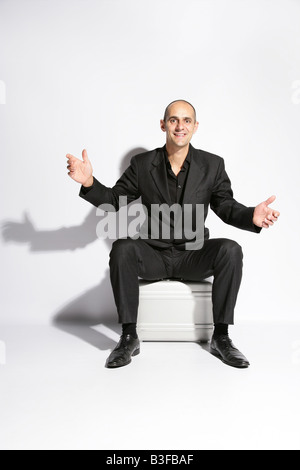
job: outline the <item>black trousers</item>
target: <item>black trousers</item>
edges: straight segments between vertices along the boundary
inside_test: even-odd
[[[195,251],[181,251],[173,247],[164,250],[151,246],[142,240],[122,239],[116,241],[113,245],[110,255],[110,271],[112,287],[120,323],[137,323],[139,296],[139,277],[147,280],[178,279],[189,281],[200,281],[214,275],[212,295],[214,323],[234,324],[234,310],[242,276],[243,256],[241,247],[234,241],[222,238],[206,240],[202,249]]]

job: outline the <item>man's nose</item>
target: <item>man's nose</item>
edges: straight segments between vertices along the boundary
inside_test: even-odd
[[[184,125],[183,126],[183,121],[179,120],[177,122],[176,130],[180,130],[183,129]]]

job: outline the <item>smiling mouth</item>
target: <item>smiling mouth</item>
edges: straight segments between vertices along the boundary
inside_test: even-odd
[[[173,134],[177,137],[180,137],[181,138],[186,136],[186,134],[182,133],[175,133]]]

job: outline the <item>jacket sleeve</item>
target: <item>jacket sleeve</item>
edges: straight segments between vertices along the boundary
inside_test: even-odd
[[[221,157],[212,193],[210,205],[212,209],[221,220],[228,224],[241,229],[258,233],[262,230],[258,227],[253,223],[253,214],[255,207],[247,207],[241,204],[234,199],[230,180],[225,170],[224,160]]]
[[[130,165],[128,168],[117,182],[114,187],[110,188],[107,187],[102,184],[94,177],[93,185],[89,188],[81,187],[79,195],[81,197],[93,205],[97,207],[104,204],[110,204],[117,212],[120,208],[120,196],[127,197],[127,204],[139,198],[140,194],[138,180],[138,166],[135,157],[133,157]],[[121,205],[123,206],[124,202],[122,201]]]

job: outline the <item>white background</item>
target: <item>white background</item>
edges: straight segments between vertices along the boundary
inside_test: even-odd
[[[290,322],[299,319],[299,209],[300,39],[300,2],[296,0],[249,1],[223,0],[151,0],[24,1],[0,0],[0,79],[7,96],[1,99],[0,114],[1,183],[0,188],[1,211],[0,220],[6,227],[1,232],[1,322],[8,324],[49,323],[55,315],[91,316],[99,323],[102,317],[117,319],[108,277],[109,243],[95,238],[96,219],[94,208],[78,197],[79,186],[67,176],[65,153],[70,152],[79,157],[83,148],[87,148],[97,179],[111,187],[129,162],[129,155],[164,145],[165,135],[160,132],[159,121],[167,104],[174,99],[182,98],[192,102],[198,111],[199,130],[192,142],[194,146],[224,157],[237,201],[254,206],[274,193],[278,197],[274,205],[282,214],[276,226],[258,235],[237,230],[222,223],[213,213],[207,221],[213,237],[232,237],[244,247],[244,276],[236,311],[236,321]]]
[[[1,154],[0,273],[0,447],[7,449],[220,449],[299,449],[300,334],[299,329],[299,216],[300,32],[300,0],[84,0],[0,0],[0,150]],[[119,338],[119,328],[108,276],[108,257],[111,243],[96,238],[97,210],[78,197],[79,186],[67,176],[65,153],[80,156],[83,148],[87,148],[97,179],[111,187],[128,164],[130,155],[164,145],[164,137],[158,124],[167,103],[180,97],[192,102],[198,111],[199,129],[192,142],[194,146],[223,156],[237,201],[253,206],[275,193],[277,199],[273,206],[282,213],[276,226],[257,235],[226,226],[211,212],[207,221],[212,237],[229,237],[241,243],[244,253],[244,276],[236,311],[236,325],[232,330],[233,340],[252,363],[246,371],[229,368],[209,354],[209,346],[192,343],[142,343],[142,353],[127,367],[112,371],[104,368],[105,360]],[[53,323],[54,319],[80,319],[85,324]]]

